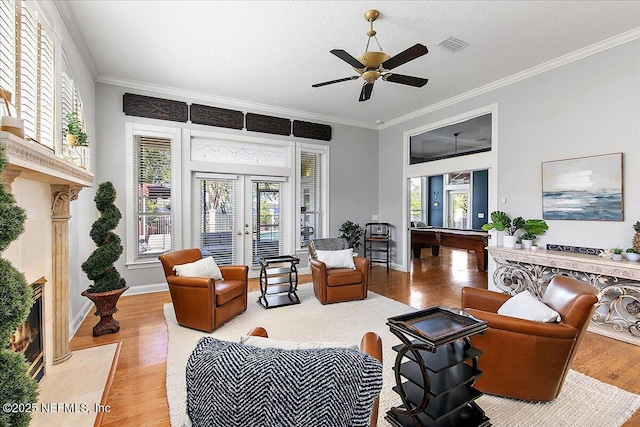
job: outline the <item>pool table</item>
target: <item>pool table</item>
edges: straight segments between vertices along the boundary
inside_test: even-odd
[[[422,228],[411,228],[411,245],[414,257],[419,259],[422,248],[430,246],[433,256],[438,256],[440,247],[441,246],[471,250],[476,252],[477,266],[479,271],[486,271],[488,258],[487,253],[488,240],[489,236],[487,231],[480,230],[431,227],[426,227]]]

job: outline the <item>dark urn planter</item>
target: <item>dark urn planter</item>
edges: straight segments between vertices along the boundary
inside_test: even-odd
[[[116,306],[119,298],[129,287],[127,286],[120,289],[97,293],[90,293],[85,291],[80,294],[90,299],[94,304],[96,308],[94,315],[100,316],[100,320],[93,328],[93,336],[96,337],[106,334],[113,333],[117,333],[120,329],[119,322],[112,315],[119,310]]]

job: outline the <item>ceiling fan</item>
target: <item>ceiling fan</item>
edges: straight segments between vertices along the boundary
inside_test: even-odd
[[[417,87],[422,87],[427,84],[428,79],[398,74],[388,71],[424,55],[428,53],[426,46],[417,44],[392,57],[382,51],[376,36],[376,32],[373,28],[373,23],[379,16],[379,12],[375,10],[369,10],[364,14],[365,18],[370,24],[365,52],[357,57],[352,56],[342,49],[334,49],[330,52],[353,67],[358,75],[315,84],[311,87],[319,87],[346,81],[355,80],[362,77],[364,81],[359,98],[360,102],[370,99],[375,81],[380,77],[385,81]],[[379,51],[369,51],[369,44],[372,37],[375,38]]]

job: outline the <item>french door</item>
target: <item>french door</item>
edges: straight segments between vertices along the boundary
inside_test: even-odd
[[[204,256],[212,256],[219,265],[238,264],[250,265],[251,276],[256,276],[260,257],[282,255],[286,234],[286,215],[283,203],[287,186],[286,179],[278,177],[262,177],[258,176],[197,173],[195,177],[197,184],[193,186],[198,192],[196,198],[199,202],[197,213],[197,228],[194,236]]]

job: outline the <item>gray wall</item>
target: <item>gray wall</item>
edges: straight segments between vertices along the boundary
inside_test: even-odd
[[[492,204],[512,215],[533,218],[542,218],[542,193],[541,162],[620,152],[624,153],[623,179],[624,185],[624,222],[586,221],[547,221],[551,229],[538,239],[541,245],[548,243],[607,248],[619,246],[629,248],[633,232],[632,226],[640,216],[640,40],[636,40],[554,69],[393,126],[380,130],[380,160],[379,171],[380,215],[398,227],[402,224],[402,207],[403,147],[403,133],[436,122],[496,103],[498,107],[498,136],[499,140],[497,193],[492,195],[490,182],[489,206],[492,211]],[[400,240],[392,261],[401,265],[406,258],[407,233],[399,233]]]
[[[327,143],[330,147],[330,192],[329,233],[331,237],[339,235],[338,229],[344,221],[349,220],[363,224],[371,219],[371,215],[377,213],[378,201],[378,134],[376,130],[329,123],[332,127],[332,140]],[[117,204],[124,216],[126,212],[125,202],[126,186],[124,169],[125,159],[133,154],[125,152],[125,121],[161,126],[186,128],[205,131],[257,137],[262,136],[270,140],[295,141],[317,144],[325,144],[323,142],[299,138],[285,137],[197,125],[140,118],[124,115],[122,107],[122,97],[125,92],[209,105],[213,105],[205,100],[189,98],[106,84],[98,83],[96,87],[96,99],[97,135],[100,142],[97,146],[95,155],[96,169],[96,183],[112,180],[118,193]],[[159,265],[150,268],[128,269],[125,263],[126,257],[124,253],[116,265],[127,282],[132,288],[129,293],[143,292],[142,286],[164,283],[164,276]],[[127,235],[124,218],[116,231],[124,239]],[[273,113],[251,110],[251,112],[273,115]],[[216,105],[225,108],[234,108],[229,106]],[[182,220],[190,221],[189,217]]]

